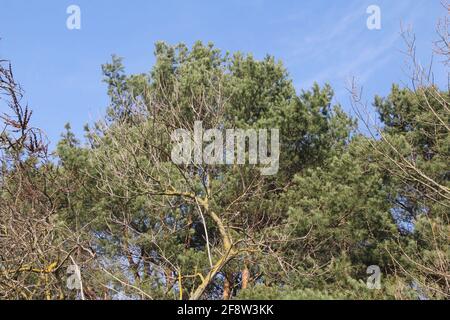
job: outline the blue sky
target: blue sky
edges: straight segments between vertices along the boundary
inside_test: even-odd
[[[195,1],[91,0],[42,0],[0,0],[0,57],[12,60],[16,78],[26,91],[26,100],[34,111],[33,124],[44,129],[54,146],[62,131],[65,123],[70,122],[75,132],[80,136],[84,124],[100,118],[108,103],[105,86],[101,81],[101,64],[109,61],[111,53],[124,57],[127,73],[140,73],[149,71],[154,63],[153,48],[155,41],[162,40],[175,44],[181,41],[189,45],[197,40],[212,41],[221,50],[251,52],[259,59],[270,53],[283,61],[298,91],[309,88],[314,81],[331,83],[336,92],[335,101],[341,103],[346,110],[350,110],[346,88],[351,77],[355,76],[364,88],[364,97],[371,102],[374,94],[387,95],[393,82],[401,83],[408,81],[404,66],[403,43],[399,36],[401,22],[405,25],[412,25],[416,34],[419,58],[426,64],[431,57],[432,41],[436,39],[435,23],[447,13],[439,0],[347,0],[273,1],[266,0],[230,1]],[[66,9],[73,3],[81,8],[81,30],[67,30],[66,25]],[[366,8],[373,4],[381,8],[381,30],[368,30]],[[446,83],[447,73],[436,73],[437,82]]]

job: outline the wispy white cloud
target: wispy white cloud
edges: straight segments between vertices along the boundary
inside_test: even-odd
[[[343,83],[350,77],[355,76],[363,83],[392,58],[396,49],[395,43],[399,38],[399,32],[400,16],[407,20],[413,17],[415,10],[411,10],[414,5],[410,2],[402,1],[385,3],[382,7],[382,31],[369,31],[366,27],[367,16],[366,9],[369,4],[358,1],[352,1],[344,9],[339,11],[348,13],[336,17],[336,11],[332,10],[323,12],[320,19],[312,26],[302,29],[302,21],[298,21],[299,27],[281,40],[282,45],[288,47],[289,54],[286,55],[290,68],[303,68],[307,72],[301,72],[305,77],[299,84],[304,88],[309,86],[314,82],[339,82]],[[414,12],[405,17],[405,12]]]

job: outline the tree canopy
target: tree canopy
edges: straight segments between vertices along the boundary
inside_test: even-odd
[[[75,136],[68,124],[54,154],[49,156],[38,130],[30,127],[28,109],[23,109],[18,98],[21,92],[4,60],[0,75],[2,102],[8,103],[11,113],[2,118],[5,125],[0,137],[1,162],[0,193],[0,298],[41,299],[363,299],[444,299],[449,297],[449,249],[448,244],[450,193],[449,92],[422,81],[412,88],[393,85],[388,97],[375,97],[373,105],[382,124],[369,134],[359,133],[356,119],[348,115],[339,104],[333,104],[333,89],[328,84],[298,91],[283,64],[270,55],[259,61],[249,54],[221,52],[212,44],[195,43],[191,48],[183,44],[171,45],[159,41],[155,46],[156,63],[148,73],[127,75],[121,58],[114,56],[102,69],[110,102],[104,119],[87,126],[83,142]],[[205,128],[242,130],[276,128],[280,131],[279,171],[274,175],[263,175],[255,164],[214,165],[203,163],[176,164],[171,160],[172,132],[179,128],[193,133],[195,121],[201,121]],[[373,291],[366,284],[368,266],[380,266],[381,288]],[[75,266],[80,271],[81,281],[75,289],[67,287],[67,266]],[[354,95],[355,106],[361,102]]]

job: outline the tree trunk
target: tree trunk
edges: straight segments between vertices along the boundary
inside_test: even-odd
[[[242,278],[242,289],[246,289],[248,286],[248,284],[250,276],[250,272],[247,266],[247,264],[245,264],[241,274]]]
[[[223,300],[229,300],[231,297],[231,293],[233,285],[233,274],[231,273],[226,273],[224,279],[223,298]]]

